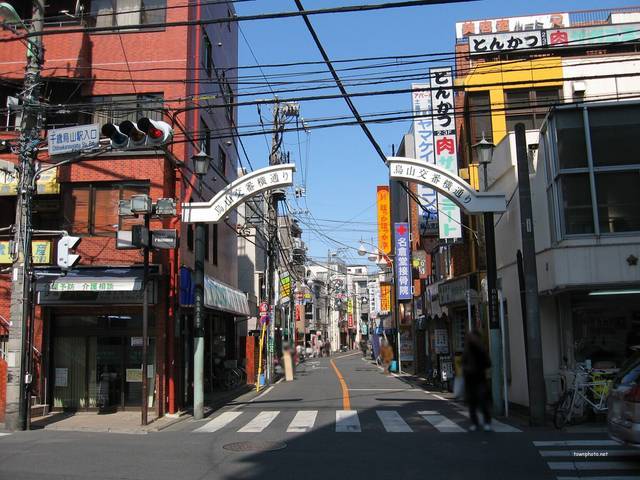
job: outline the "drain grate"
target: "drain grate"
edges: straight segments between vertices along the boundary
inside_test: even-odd
[[[224,445],[223,449],[230,451],[237,452],[254,452],[273,451],[280,450],[286,448],[286,443],[282,442],[260,441],[246,441],[244,442],[237,442]]]

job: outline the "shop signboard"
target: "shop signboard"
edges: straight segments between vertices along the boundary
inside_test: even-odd
[[[54,169],[46,170],[38,174],[38,178],[36,184],[38,194],[60,194],[60,185],[57,180],[57,168],[52,168]],[[4,168],[0,170],[0,196],[13,196],[17,195],[18,179],[17,175],[14,170]],[[2,167],[7,167],[8,165],[2,164]]]
[[[377,186],[377,208],[378,230],[378,247],[380,251],[386,254],[391,254],[391,226],[390,203],[390,192],[388,186]]]
[[[629,24],[592,26],[579,28],[571,28],[553,29],[546,32],[548,39],[548,47],[558,47],[605,44],[608,43],[631,42],[636,41],[640,39],[640,23],[627,23]]]
[[[291,293],[291,281],[290,276],[286,275],[287,276],[280,277],[279,285],[280,283],[279,294],[280,298],[285,297],[289,297]]]
[[[540,48],[547,46],[547,36],[546,31],[540,30],[534,31],[526,31],[506,33],[496,33],[480,35],[474,35],[469,37],[469,47],[470,55],[480,55],[490,53],[496,53],[520,50],[527,50]]]
[[[469,20],[455,23],[456,33],[456,39],[462,39],[471,35],[512,32],[522,32],[545,29],[566,27],[570,26],[570,19],[568,13],[554,13],[539,15],[501,18],[497,19]]]
[[[404,362],[410,362],[414,360],[413,339],[412,332],[410,328],[406,328],[401,330],[400,337],[400,360]]]
[[[380,283],[380,312],[391,312],[391,302],[392,304],[391,295],[391,285],[386,283]]]
[[[412,274],[410,260],[409,224],[405,222],[399,222],[394,224],[395,256],[394,264],[396,284],[396,294],[398,300],[410,300],[412,297]]]
[[[31,248],[32,250],[32,262],[35,264],[47,264],[51,263],[51,241],[47,240],[33,240]],[[10,251],[10,241],[0,241],[0,264],[12,264],[13,262]]]
[[[417,250],[412,252],[412,264],[413,268],[417,270],[419,275],[420,279],[426,279],[428,275],[427,262],[427,253],[423,250]]]
[[[435,164],[433,132],[432,102],[429,84],[412,84],[412,104],[414,120],[413,125],[414,149],[416,159],[427,164]],[[425,235],[436,235],[438,230],[438,220],[437,197],[435,190],[422,184],[417,184],[417,194],[420,198],[422,205],[419,220],[420,234]]]
[[[445,354],[449,352],[448,343],[448,333],[446,329],[434,329],[434,349],[436,354]]]
[[[457,165],[457,143],[455,119],[455,108],[453,86],[453,76],[451,67],[430,68],[429,72],[431,83],[435,153],[435,164],[455,176],[458,176]],[[445,240],[462,238],[460,209],[451,199],[438,193],[439,231],[439,238]],[[442,186],[448,191],[447,186]]]
[[[438,285],[438,293],[440,306],[454,303],[467,302],[467,293],[470,287],[469,281],[469,277],[464,277],[456,280],[444,283]]]

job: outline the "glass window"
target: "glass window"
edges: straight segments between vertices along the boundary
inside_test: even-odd
[[[207,34],[203,29],[202,38],[202,45],[201,62],[206,71],[208,76],[211,77],[212,71],[213,60],[212,59],[212,44]]]
[[[621,106],[603,107],[589,109],[589,120],[594,166],[629,165],[640,164],[640,144],[638,140],[640,136],[640,106],[636,105],[630,106]]]
[[[119,200],[130,198],[132,194],[148,193],[149,187],[145,185],[134,185],[98,183],[78,186],[72,185],[67,187],[63,193],[64,211],[64,221],[65,229],[75,234],[103,235],[114,236],[117,229],[130,230],[132,225],[142,223],[143,218],[125,219],[120,220],[118,213]]]
[[[596,183],[596,194],[598,202],[598,213],[601,233],[610,233],[634,231],[640,231],[640,198],[637,193],[637,189],[640,182],[640,174],[636,171],[626,171],[622,172],[598,172],[595,177]]]
[[[115,26],[163,23],[166,17],[166,0],[91,0],[89,12],[90,25],[98,27],[108,27]]]
[[[565,230],[567,234],[583,234],[594,233],[591,197],[589,182],[589,174],[579,174],[563,175],[561,178],[561,187],[563,206]]]
[[[89,101],[94,104],[90,121],[101,125],[105,123],[111,123],[118,124],[126,120],[136,122],[138,118],[145,117],[155,120],[162,120],[163,94],[141,94],[139,95],[128,95],[98,96],[90,97]]]
[[[549,88],[532,90],[526,89],[514,89],[505,91],[506,115],[507,130],[510,131],[514,130],[517,123],[524,123],[526,130],[539,129],[547,113],[552,106],[560,102],[560,94],[558,88]]]
[[[226,153],[223,148],[219,145],[218,148],[218,163],[217,168],[221,175],[225,175],[226,161]]]
[[[557,142],[559,169],[576,168],[584,168],[588,167],[585,135],[582,109],[574,109],[558,112],[556,118]]]

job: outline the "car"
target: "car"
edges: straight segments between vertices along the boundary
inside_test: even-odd
[[[620,370],[612,386],[608,399],[607,425],[609,434],[612,439],[628,446],[640,447],[640,346],[633,347],[634,353]]]

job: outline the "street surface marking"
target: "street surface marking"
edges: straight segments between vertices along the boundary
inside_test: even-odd
[[[381,410],[377,410],[376,412],[382,423],[384,427],[387,432],[395,433],[406,432],[413,432],[409,425],[404,421],[397,411]]]
[[[640,450],[575,450],[540,450],[539,452],[542,457],[577,457],[581,458],[596,457],[637,457],[640,461]]]
[[[546,462],[551,470],[574,470],[578,471],[601,470],[636,470],[640,469],[640,465],[636,462],[614,461],[589,461],[585,462]]]
[[[331,358],[330,363],[334,370],[337,376],[341,386],[342,391],[343,403],[343,410],[349,410],[351,409],[350,405],[350,401],[349,392],[347,385],[342,375],[336,365],[333,359]]]
[[[223,428],[234,420],[243,413],[241,412],[225,412],[220,415],[194,431],[194,432],[207,433],[212,433],[217,431]]]
[[[306,432],[312,429],[317,417],[318,411],[314,410],[315,411],[298,411],[287,429],[287,432]]]
[[[361,432],[360,424],[357,412],[352,410],[336,410],[336,432]]]
[[[0,437],[4,436],[8,436],[12,434],[8,433],[4,433],[0,432]]]
[[[449,401],[449,400],[439,395],[431,393],[431,395],[440,400],[445,401]]]
[[[415,391],[416,389],[411,388],[407,389],[403,389],[399,388],[396,389],[392,388],[350,388],[349,391],[389,391],[393,392],[410,391]]]
[[[523,432],[517,428],[512,426],[498,421],[493,418],[491,424],[493,431],[501,433],[518,433]],[[468,418],[469,418],[469,412],[465,410],[458,410],[459,414]]]
[[[348,357],[356,355],[361,355],[361,352],[359,351],[357,352],[356,352],[340,356],[336,356],[335,359],[339,359]]]
[[[566,440],[562,441],[533,441],[534,446],[539,447],[555,447],[588,446],[619,446],[620,444],[612,440]]]
[[[433,411],[419,411],[418,414],[420,415],[432,425],[441,432],[446,433],[456,433],[465,432],[466,430],[455,423],[449,419]]]
[[[279,415],[280,411],[265,411],[259,413],[256,417],[238,431],[242,433],[257,433],[261,432]]]

